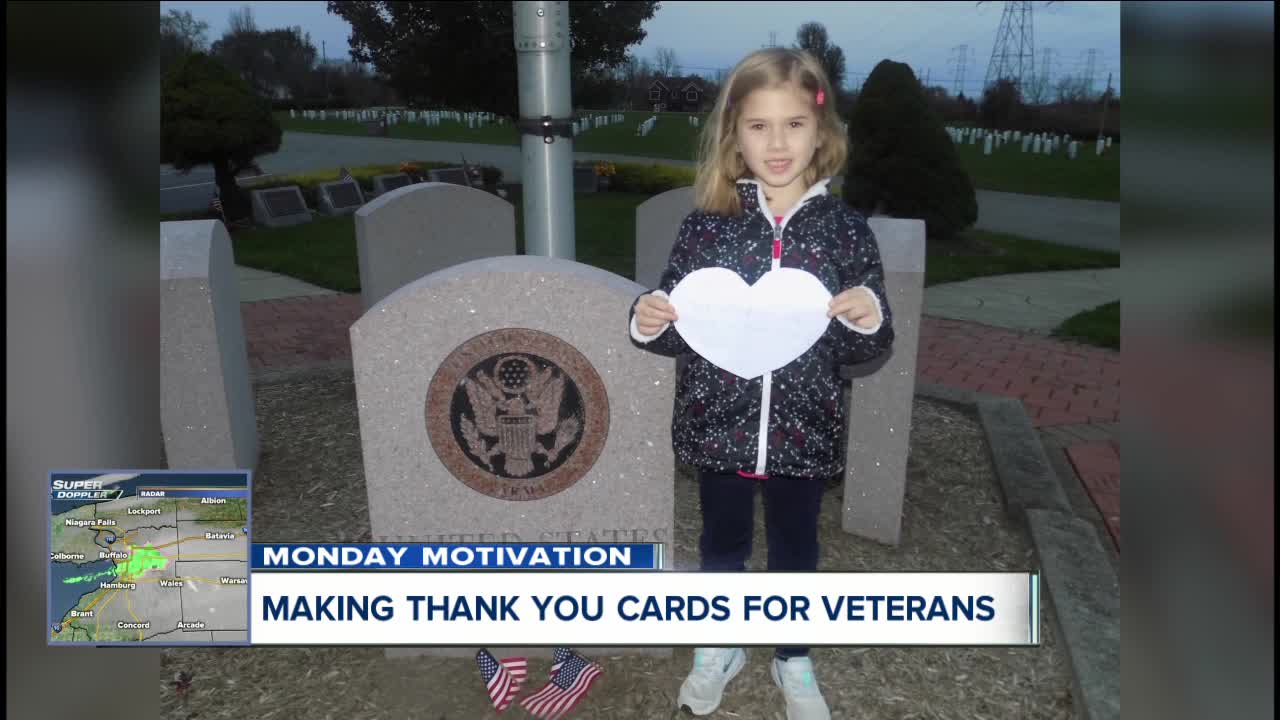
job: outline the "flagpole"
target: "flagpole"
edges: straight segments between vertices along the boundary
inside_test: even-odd
[[[572,112],[570,85],[569,2],[547,0],[513,0],[513,25],[518,67],[519,119],[517,126],[521,134],[524,229],[526,254],[576,260],[574,225]]]

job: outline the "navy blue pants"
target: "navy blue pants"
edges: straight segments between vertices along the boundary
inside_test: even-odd
[[[769,571],[813,572],[817,569],[819,553],[818,538],[818,518],[826,483],[823,479],[772,476],[765,480],[743,477],[735,473],[718,473],[701,470],[699,476],[703,528],[700,540],[701,568],[705,571],[743,571],[751,553],[754,522],[754,497],[757,486],[763,490],[768,554],[767,567]],[[808,655],[809,649],[802,647],[777,648],[776,655],[783,659]]]

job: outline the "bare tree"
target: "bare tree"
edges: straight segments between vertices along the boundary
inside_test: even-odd
[[[160,60],[162,68],[170,68],[174,62],[192,52],[201,52],[207,50],[207,40],[205,36],[209,26],[205,22],[196,20],[189,11],[179,11],[170,9],[167,14],[160,17]]]
[[[1060,79],[1056,86],[1056,94],[1058,102],[1068,104],[1086,102],[1089,94],[1087,78],[1083,77],[1066,76]]]
[[[251,8],[247,6],[244,6],[238,10],[234,10],[229,14],[228,29],[226,34],[231,35],[250,34],[258,32]]]
[[[679,67],[675,52],[674,50],[664,47],[659,47],[656,53],[655,70],[658,75],[665,77],[669,77],[678,74]]]
[[[1021,89],[1023,98],[1028,105],[1042,105],[1047,103],[1051,99],[1052,91],[1048,77],[1045,73],[1031,78],[1028,81]]]

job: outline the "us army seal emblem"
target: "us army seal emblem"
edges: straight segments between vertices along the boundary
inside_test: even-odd
[[[523,329],[502,329],[480,335],[462,344],[442,362],[427,390],[426,417],[429,437],[436,454],[455,477],[475,491],[504,500],[537,500],[559,493],[580,480],[598,459],[607,435],[609,411],[606,393],[598,374],[583,355],[566,342],[546,333]]]

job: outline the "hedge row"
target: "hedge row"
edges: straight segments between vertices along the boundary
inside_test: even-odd
[[[648,165],[620,163],[611,163],[616,172],[610,177],[609,191],[655,195],[680,187],[693,186],[695,177],[695,170],[690,167],[652,164]]]

